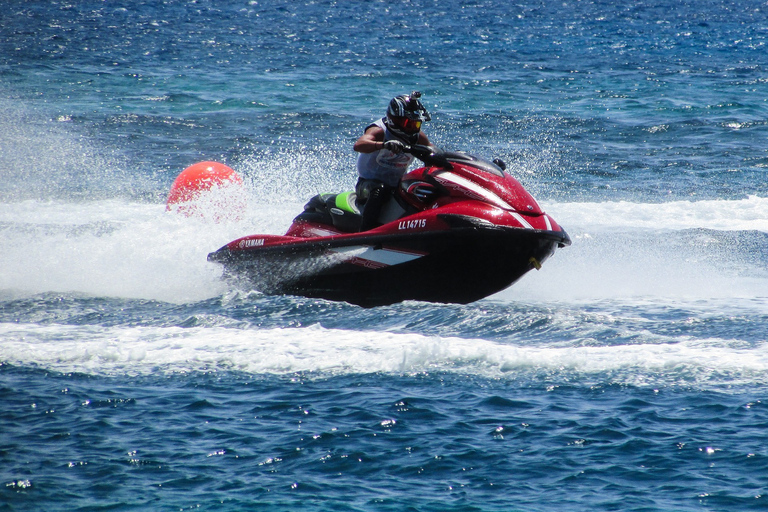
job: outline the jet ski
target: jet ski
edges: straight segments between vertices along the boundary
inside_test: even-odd
[[[287,294],[347,302],[367,307],[386,305],[408,300],[448,303],[470,303],[507,288],[532,269],[538,269],[557,249],[570,245],[570,237],[537,203],[533,197],[509,174],[501,160],[489,161],[466,153],[441,151],[433,147],[415,145],[405,148],[425,165],[405,174],[392,198],[382,209],[379,226],[360,233],[361,213],[354,192],[317,195],[309,201],[284,235],[250,235],[235,240],[208,255],[208,260],[223,265],[225,278],[240,281],[266,294]]]

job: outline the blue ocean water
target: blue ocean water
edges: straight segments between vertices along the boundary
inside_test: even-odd
[[[8,0],[0,15],[0,510],[559,511],[764,511],[768,505],[768,351],[768,5],[761,1],[545,1],[453,0],[369,1],[143,0],[127,3]],[[237,236],[283,232],[309,196],[352,188],[355,179],[352,143],[394,95],[420,89],[434,119],[424,127],[436,145],[506,160],[511,171],[570,234],[575,242],[505,292],[466,306],[411,302],[370,309],[301,297],[271,296],[228,286],[205,255]],[[164,205],[170,185],[182,168],[202,160],[224,161],[244,177],[248,198],[245,214],[222,222],[171,215]]]

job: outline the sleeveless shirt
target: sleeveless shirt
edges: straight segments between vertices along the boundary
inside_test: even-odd
[[[357,162],[357,169],[360,177],[366,179],[373,179],[381,181],[390,187],[394,187],[398,185],[400,179],[414,159],[414,156],[407,153],[396,154],[386,149],[382,149],[369,153],[360,153]],[[387,128],[383,118],[366,127],[366,131],[369,127],[376,126],[384,129],[384,141],[393,140],[400,140]]]

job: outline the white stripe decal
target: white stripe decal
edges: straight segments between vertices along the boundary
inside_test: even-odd
[[[514,208],[494,193],[458,175],[448,172],[444,172],[436,175],[436,178],[440,179],[442,178],[465,188],[475,193],[484,198],[489,202],[508,210],[514,210]]]
[[[522,226],[523,227],[527,229],[533,229],[533,226],[526,221],[521,215],[516,212],[509,212]]]
[[[552,231],[552,227],[549,216],[545,214],[544,213],[544,218],[547,229],[547,230]]]
[[[306,232],[311,234],[315,236],[332,236],[340,234],[339,232],[327,230],[315,227],[312,227],[306,230]]]
[[[358,258],[388,266],[404,263],[420,258],[424,254],[419,254],[390,249],[375,249],[369,246],[351,246],[349,247],[331,248],[332,252],[353,258]]]
[[[448,181],[465,188],[475,193],[489,202],[506,210],[518,221],[523,228],[528,229],[533,229],[533,226],[526,221],[522,216],[514,211],[514,208],[496,194],[462,177],[450,172],[444,172],[435,176],[439,179],[442,178]]]

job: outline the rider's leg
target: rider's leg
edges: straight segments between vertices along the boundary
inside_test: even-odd
[[[386,186],[382,181],[359,178],[356,188],[358,203],[362,208],[362,220],[360,230],[365,231],[373,228],[379,225],[378,218],[382,208],[392,191],[391,187]]]

